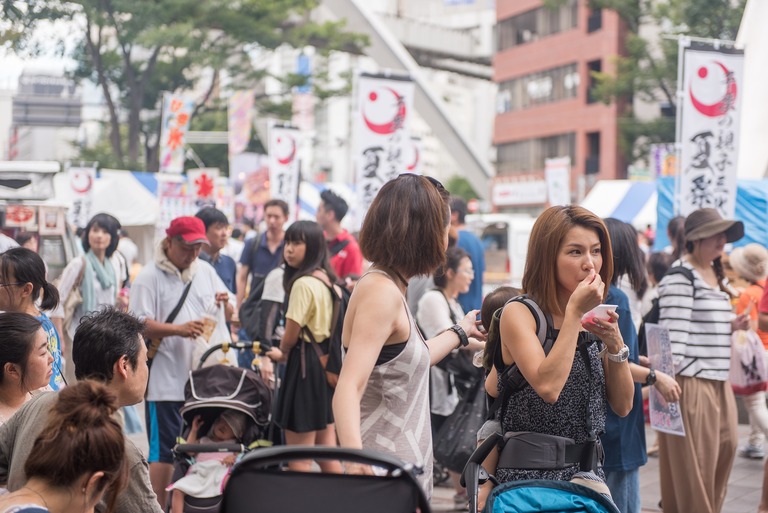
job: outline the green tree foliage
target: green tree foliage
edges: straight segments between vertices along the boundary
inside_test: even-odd
[[[619,122],[620,134],[619,146],[628,162],[647,158],[649,144],[675,141],[675,117],[664,117],[651,120],[640,120],[632,109],[632,100],[636,97],[646,102],[667,104],[676,108],[678,42],[671,39],[646,39],[639,34],[641,24],[657,27],[663,35],[682,35],[725,40],[735,39],[747,0],[590,0],[591,6],[616,11],[628,29],[624,54],[615,60],[616,73],[593,73],[597,80],[597,85],[593,92],[598,99],[607,103],[613,101],[625,101],[627,106]]]
[[[225,72],[233,89],[254,87],[264,73],[258,69],[257,54],[285,44],[295,47],[314,45],[323,56],[335,50],[360,52],[366,41],[362,36],[344,31],[343,24],[334,22],[314,23],[308,14],[318,5],[318,0],[75,0],[0,0],[7,21],[0,25],[0,42],[17,51],[29,51],[27,34],[42,20],[65,19],[78,32],[79,42],[72,56],[79,65],[74,74],[77,79],[89,79],[99,86],[109,114],[109,147],[114,161],[122,167],[153,169],[156,165],[161,95],[163,91],[194,90],[198,95],[195,114],[206,108],[221,86],[221,76]]]
[[[469,182],[463,176],[453,175],[447,181],[445,185],[446,189],[451,193],[451,195],[460,197],[468,201],[469,200],[478,198],[478,194]]]

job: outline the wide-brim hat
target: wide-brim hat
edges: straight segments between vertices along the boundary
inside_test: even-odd
[[[744,236],[744,225],[741,221],[723,219],[716,209],[708,208],[704,208],[692,212],[686,219],[684,225],[685,237],[686,241],[695,241],[722,233],[725,233],[727,242],[733,242],[740,239]]]

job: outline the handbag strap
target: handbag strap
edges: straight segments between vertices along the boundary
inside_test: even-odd
[[[185,287],[181,296],[178,302],[174,308],[167,317],[165,321],[166,324],[169,324],[173,322],[180,311],[187,297],[193,281],[194,276],[188,283]]]
[[[89,264],[84,255],[83,257],[81,257],[83,264],[78,275],[76,280],[73,286],[73,288],[78,289],[81,287],[83,281],[84,275],[86,268]]]

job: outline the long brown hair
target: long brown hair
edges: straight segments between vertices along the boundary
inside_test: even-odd
[[[552,314],[564,314],[558,300],[557,265],[558,254],[564,239],[569,231],[574,227],[579,226],[596,232],[601,245],[602,265],[599,275],[606,286],[603,299],[607,296],[613,273],[613,256],[610,240],[606,226],[600,218],[582,207],[572,205],[568,206],[554,206],[547,209],[537,218],[530,235],[524,275],[522,281],[523,291],[535,299],[543,311]]]

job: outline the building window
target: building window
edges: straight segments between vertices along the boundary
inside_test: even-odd
[[[537,8],[500,21],[497,25],[497,49],[500,51],[520,45],[535,41],[541,38],[578,27],[578,0],[567,0],[561,5],[552,9],[545,7]]]
[[[600,59],[595,61],[591,61],[587,63],[587,67],[589,79],[587,93],[587,103],[590,104],[595,103],[598,101],[594,93],[594,90],[597,84],[597,80],[594,75],[594,73],[600,73],[602,70],[602,65]]]
[[[575,158],[575,133],[569,133],[560,135],[501,144],[497,148],[498,173],[512,173],[536,171],[545,169],[545,159],[569,156],[573,163]]]
[[[577,69],[577,65],[575,63],[520,77],[500,83],[497,95],[497,113],[503,113],[576,97],[580,80]]]
[[[602,28],[602,8],[591,8],[587,23],[587,32],[590,33],[596,32]]]
[[[585,174],[597,174],[600,170],[600,132],[587,133],[587,155],[585,163]]]

